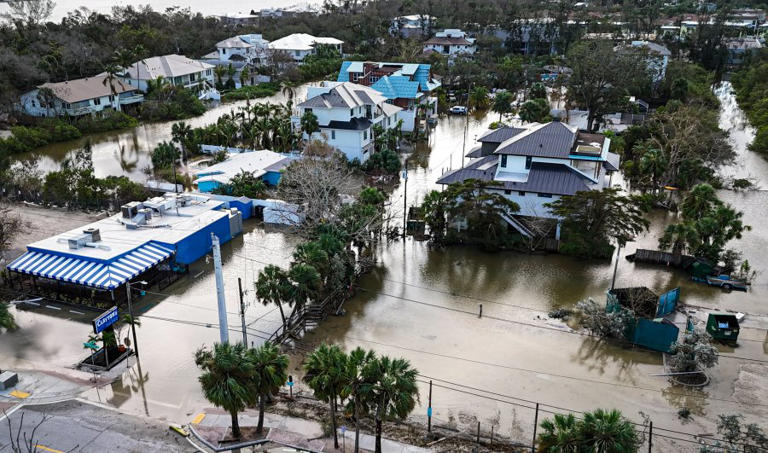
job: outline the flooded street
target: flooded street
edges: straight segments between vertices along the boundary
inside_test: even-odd
[[[713,382],[702,391],[692,392],[670,386],[666,378],[652,375],[662,371],[660,354],[608,344],[570,332],[559,321],[546,319],[549,309],[570,306],[589,296],[603,302],[613,271],[613,262],[578,260],[558,255],[530,255],[515,253],[486,253],[467,247],[438,248],[410,239],[380,246],[377,267],[361,279],[357,295],[345,304],[346,316],[328,318],[301,343],[305,349],[322,342],[336,342],[348,350],[358,346],[409,359],[425,380],[434,379],[433,399],[434,417],[439,424],[455,424],[460,428],[495,425],[497,432],[525,442],[532,434],[535,402],[541,403],[542,411],[589,410],[599,407],[616,407],[632,420],[641,422],[640,411],[651,416],[654,426],[687,432],[713,432],[713,420],[721,413],[744,413],[750,421],[768,417],[768,396],[763,392],[752,393],[735,384],[744,362],[728,355],[768,361],[766,330],[742,329],[738,348],[723,348],[720,363],[711,373]],[[204,260],[193,266],[188,276],[158,294],[149,294],[141,299],[142,325],[138,330],[141,372],[137,363],[116,383],[87,393],[88,399],[110,403],[124,410],[184,422],[198,409],[209,406],[200,392],[192,353],[200,346],[218,340],[213,264]],[[744,212],[744,221],[754,228],[730,246],[741,250],[760,274],[750,291],[727,293],[690,281],[684,273],[655,266],[634,265],[622,258],[637,248],[656,248],[658,235],[675,216],[656,211],[650,231],[621,252],[616,286],[647,286],[659,293],[680,286],[685,304],[768,315],[768,228],[762,223],[768,215],[768,192],[760,190],[741,193],[722,191],[720,197]],[[241,338],[237,279],[244,281],[248,341],[260,342],[280,324],[277,308],[256,302],[251,286],[259,270],[267,264],[287,265],[296,237],[250,225],[245,234],[222,248],[231,340]],[[3,336],[0,349],[3,367],[70,367],[85,355],[81,345],[90,331],[90,316],[69,315],[15,310],[22,329]],[[466,116],[441,117],[427,144],[418,144],[408,158],[407,203],[419,203],[442,173],[461,164]],[[138,175],[148,160],[147,152],[156,142],[170,139],[170,122],[103,137],[93,148],[97,175],[118,174]],[[745,149],[753,134],[727,87],[716,91],[722,102],[721,125],[729,130],[738,158],[723,174],[757,178],[759,187],[768,183],[768,162]],[[497,115],[469,117],[466,145],[467,151]],[[390,197],[393,218],[402,219],[405,184],[401,184]],[[195,126],[207,124],[237,104],[228,104],[187,122]],[[130,146],[137,161],[129,170],[114,154],[120,145]],[[421,404],[414,413],[426,419],[427,384],[421,383]],[[60,154],[50,149],[43,165],[55,165],[67,151],[62,144]],[[676,412],[686,406],[693,412],[693,421],[681,426]],[[698,451],[692,443],[666,451]],[[482,303],[483,318],[476,316]]]

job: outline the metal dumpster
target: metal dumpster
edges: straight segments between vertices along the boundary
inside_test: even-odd
[[[710,313],[707,322],[706,330],[715,340],[736,343],[739,333],[739,322],[735,315],[723,313]]]

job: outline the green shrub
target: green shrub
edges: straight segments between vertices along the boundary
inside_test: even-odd
[[[112,110],[103,112],[101,117],[89,116],[84,117],[78,120],[76,124],[77,128],[83,133],[92,133],[103,132],[134,127],[138,125],[138,121],[134,118],[122,112]]]
[[[279,91],[279,83],[275,82],[269,82],[256,85],[245,86],[227,93],[222,96],[222,101],[233,101],[259,98],[272,96]]]

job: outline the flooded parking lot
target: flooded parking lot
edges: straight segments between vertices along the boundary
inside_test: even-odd
[[[665,377],[653,376],[663,371],[660,354],[602,342],[572,332],[559,321],[546,319],[551,308],[570,306],[587,297],[603,300],[613,272],[613,262],[580,260],[558,255],[530,255],[515,253],[487,253],[464,247],[437,249],[424,242],[409,239],[381,245],[376,268],[361,279],[356,296],[345,304],[346,316],[330,317],[301,342],[304,349],[322,342],[335,342],[348,349],[358,346],[375,349],[379,353],[409,358],[424,380],[434,380],[433,405],[437,422],[465,428],[480,422],[485,426],[496,424],[496,432],[520,439],[531,439],[535,402],[545,411],[590,410],[599,407],[616,407],[636,422],[641,420],[640,411],[650,416],[656,426],[687,432],[713,432],[713,421],[719,413],[742,413],[752,420],[768,417],[768,402],[760,377],[768,355],[765,329],[744,329],[738,348],[723,348],[720,363],[712,372],[712,383],[702,391],[688,391],[670,386]],[[138,305],[143,314],[139,335],[140,361],[116,383],[87,393],[89,399],[110,403],[127,411],[184,421],[197,409],[208,406],[200,392],[192,356],[195,349],[218,339],[215,287],[212,262],[204,260],[192,266],[189,276],[156,294],[147,294]],[[768,315],[766,300],[768,293],[768,232],[764,220],[768,215],[768,192],[759,190],[741,193],[722,191],[720,197],[744,212],[744,221],[754,227],[731,246],[742,250],[755,268],[763,271],[748,293],[727,293],[690,281],[685,274],[671,269],[629,263],[622,257],[638,248],[655,248],[659,233],[675,216],[660,212],[653,213],[651,230],[621,252],[616,286],[647,286],[658,292],[681,286],[683,302],[700,307],[737,310],[754,315]],[[287,265],[296,237],[249,224],[246,233],[222,248],[231,339],[241,338],[237,279],[244,281],[248,340],[260,342],[280,324],[279,312],[256,301],[251,286],[259,270],[267,264]],[[81,346],[90,331],[89,316],[67,311],[17,311],[20,331],[4,335],[0,347],[3,366],[25,367],[70,367],[85,354]],[[443,172],[460,164],[467,125],[467,150],[496,115],[473,117],[442,117],[426,144],[417,146],[409,158],[408,205],[419,202]],[[768,180],[768,164],[745,149],[752,136],[728,89],[717,90],[723,105],[721,124],[729,129],[738,158],[724,173],[756,178],[761,186]],[[124,172],[123,166],[112,162],[116,145],[140,136],[136,150],[146,149],[169,133],[170,125],[155,125],[120,134],[94,148],[94,163],[100,175]],[[404,184],[392,193],[390,206],[394,218],[402,218]],[[687,425],[681,425],[676,412],[687,406],[695,416]],[[422,382],[420,414],[426,414],[427,384]],[[213,121],[212,111],[190,123],[198,125]],[[302,351],[295,351],[294,368]],[[675,451],[694,449],[692,443]],[[477,317],[482,303],[483,317]]]

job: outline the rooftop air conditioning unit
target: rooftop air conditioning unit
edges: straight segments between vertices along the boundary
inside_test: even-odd
[[[126,204],[121,207],[122,214],[122,218],[127,219],[131,219],[137,215],[138,211],[141,206],[141,202],[131,202]]]
[[[100,230],[96,228],[88,228],[83,231],[83,234],[88,235],[91,239],[87,242],[97,242],[101,241],[100,232]]]
[[[80,249],[86,246],[90,239],[90,235],[86,234],[82,234],[67,240],[69,249],[74,249],[72,250]]]

